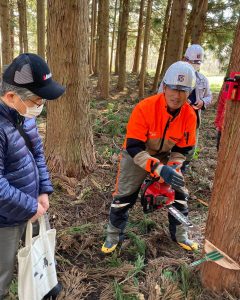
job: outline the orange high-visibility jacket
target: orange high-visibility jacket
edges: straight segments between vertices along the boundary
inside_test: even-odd
[[[156,156],[161,153],[170,152],[170,160],[182,162],[185,160],[185,155],[194,147],[196,140],[196,124],[197,120],[196,115],[192,107],[187,102],[173,115],[168,112],[165,96],[161,93],[145,99],[136,105],[130,117],[127,128],[126,138],[123,147],[133,158],[135,163],[144,168],[145,168],[147,160],[152,156]]]

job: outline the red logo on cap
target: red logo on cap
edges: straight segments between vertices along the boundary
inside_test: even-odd
[[[52,74],[51,73],[43,75],[43,79],[44,81],[52,77]]]

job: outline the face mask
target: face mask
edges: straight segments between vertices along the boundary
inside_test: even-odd
[[[43,104],[39,106],[37,105],[32,106],[34,107],[27,107],[25,104],[26,108],[26,113],[22,116],[30,118],[34,118],[40,115],[43,109],[44,104],[43,106]]]
[[[193,67],[195,71],[199,71],[200,69],[200,64],[191,64]]]
[[[35,105],[31,107],[28,107],[21,98],[22,103],[25,105],[26,109],[26,113],[24,114],[23,114],[19,112],[19,114],[25,117],[30,118],[34,118],[41,114],[41,113],[43,109],[44,104],[40,105],[41,106]],[[17,110],[16,107],[15,109]]]

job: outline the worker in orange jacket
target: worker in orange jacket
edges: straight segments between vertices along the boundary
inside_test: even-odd
[[[175,170],[177,164],[179,169],[194,146],[196,141],[196,125],[197,119],[194,111],[187,101],[188,96],[194,87],[196,79],[195,72],[192,66],[185,62],[180,61],[171,65],[166,72],[164,79],[164,84],[163,93],[155,95],[145,99],[136,105],[130,117],[127,127],[127,132],[126,137],[120,157],[120,161],[115,190],[110,210],[110,214],[109,223],[107,229],[107,236],[102,248],[102,253],[110,253],[115,250],[119,242],[123,242],[124,234],[128,218],[128,211],[136,202],[141,185],[148,174],[154,177],[162,177],[166,183],[170,184],[175,191],[176,199],[180,202],[174,202],[174,206],[181,211],[184,215],[188,216],[188,206],[187,202],[189,197],[182,174]],[[188,238],[188,233],[186,228],[177,221],[174,217],[169,214],[169,227],[171,238],[186,250],[197,250],[198,244]]]

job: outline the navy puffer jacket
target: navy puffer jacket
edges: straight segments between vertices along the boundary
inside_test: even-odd
[[[37,212],[37,197],[41,194],[46,193],[50,194],[53,190],[50,180],[44,156],[42,142],[37,129],[35,119],[23,118],[23,128],[30,140],[32,145],[32,153],[27,147],[24,139],[14,125],[19,119],[19,115],[15,110],[11,109],[4,104],[0,102],[0,227],[13,226],[23,223],[30,219]]]

